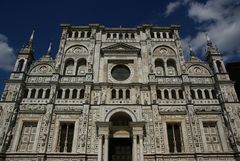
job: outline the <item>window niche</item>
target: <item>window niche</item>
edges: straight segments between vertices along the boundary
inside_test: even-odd
[[[33,151],[35,139],[37,131],[37,122],[24,122],[22,128],[21,134],[20,135],[20,139],[18,144],[17,151],[22,152],[31,152]]]
[[[183,150],[183,141],[182,137],[181,124],[179,123],[167,123],[167,130],[168,142],[169,152],[172,153],[182,152]]]
[[[60,152],[72,152],[73,139],[74,135],[74,123],[72,122],[63,122],[61,123],[60,124],[60,128],[59,130],[57,151]]]
[[[217,122],[211,121],[209,122],[203,122],[203,130],[205,138],[207,150],[211,152],[218,152],[222,151],[222,147],[221,143],[218,129]]]

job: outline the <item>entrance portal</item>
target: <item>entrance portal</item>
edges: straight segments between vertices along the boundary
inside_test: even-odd
[[[132,161],[132,142],[130,138],[111,138],[109,144],[109,161]]]
[[[110,120],[112,123],[111,130],[110,128],[111,134],[111,138],[109,138],[109,161],[132,161],[132,146],[131,131],[130,124],[128,123],[132,122],[132,121],[131,117],[127,114],[123,112],[117,112],[119,113],[115,113],[110,119]]]

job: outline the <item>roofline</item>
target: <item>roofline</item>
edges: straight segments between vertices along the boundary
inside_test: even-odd
[[[155,30],[180,30],[181,25],[172,24],[169,26],[157,26],[150,24],[144,24],[134,27],[106,27],[103,25],[97,24],[81,25],[62,24],[60,24],[60,27],[63,29],[87,29],[96,28],[104,30],[117,31],[130,30],[135,31],[144,29],[149,28]]]

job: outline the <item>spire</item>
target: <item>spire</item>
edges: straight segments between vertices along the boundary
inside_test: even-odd
[[[207,43],[208,46],[213,47],[213,44],[209,36],[208,35],[207,31],[205,34],[206,35]]]
[[[35,30],[33,30],[31,35],[29,39],[29,41],[26,47],[32,48],[32,44],[34,36]]]
[[[50,41],[49,46],[47,52],[44,54],[43,55],[41,59],[43,61],[48,61],[52,59],[51,56],[52,44]]]
[[[20,53],[33,53],[33,48],[32,47],[34,35],[35,31],[33,30],[30,37],[28,42],[24,45],[23,46],[20,51]]]

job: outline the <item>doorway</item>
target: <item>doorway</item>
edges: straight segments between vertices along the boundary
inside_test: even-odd
[[[131,138],[110,138],[109,147],[109,161],[132,161],[132,142]]]

